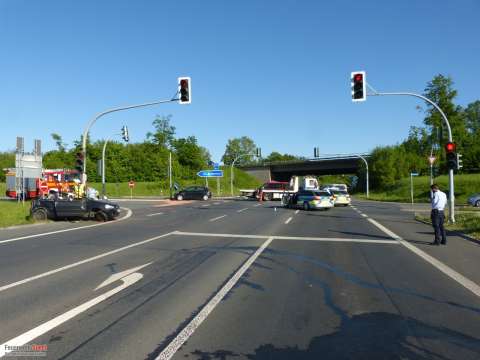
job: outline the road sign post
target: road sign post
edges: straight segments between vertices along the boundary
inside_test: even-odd
[[[132,179],[131,181],[129,181],[128,185],[130,189],[131,199],[133,199],[133,188],[135,187],[135,183]]]
[[[410,173],[411,191],[411,198],[412,212],[414,217],[415,217],[414,208],[414,200],[413,183],[413,178],[414,176],[418,176],[420,174],[413,172]]]
[[[433,185],[433,165],[436,159],[436,157],[432,155],[428,157],[428,159],[430,166],[430,185]]]
[[[197,173],[197,176],[206,178],[215,177],[223,177],[223,170],[202,170]]]

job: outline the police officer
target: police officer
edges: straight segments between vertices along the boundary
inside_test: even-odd
[[[440,245],[440,243],[444,245],[447,243],[446,236],[446,232],[444,228],[444,223],[445,217],[444,210],[447,204],[447,197],[445,193],[440,190],[438,184],[432,184],[431,187],[431,208],[432,206],[431,215],[431,219],[435,234],[433,245]]]

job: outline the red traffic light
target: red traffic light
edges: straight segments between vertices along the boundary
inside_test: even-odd
[[[179,103],[182,104],[190,104],[191,102],[191,81],[190,77],[181,77],[179,78],[178,79],[178,83]]]
[[[362,81],[363,79],[363,75],[361,74],[356,74],[354,77],[354,81]]]
[[[452,142],[449,142],[445,144],[445,149],[447,153],[455,152],[456,148],[456,144]]]

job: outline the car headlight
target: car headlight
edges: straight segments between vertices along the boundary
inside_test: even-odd
[[[109,204],[106,204],[105,207],[105,209],[110,210],[115,208],[116,207]]]

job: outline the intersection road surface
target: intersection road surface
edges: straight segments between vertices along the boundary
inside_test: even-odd
[[[431,227],[412,221],[412,215],[394,204],[354,201],[354,206],[323,211],[298,211],[280,208],[278,202],[261,203],[236,200],[218,200],[205,202],[189,202],[174,206],[164,206],[153,201],[123,203],[125,220],[97,226],[93,223],[57,223],[0,231],[0,356],[15,356],[10,346],[38,344],[47,346],[45,359],[395,359],[480,359],[480,245],[452,234],[448,246],[436,247],[429,245],[432,235]]]

